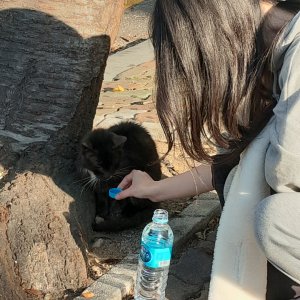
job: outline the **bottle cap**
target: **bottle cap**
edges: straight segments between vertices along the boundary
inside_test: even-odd
[[[163,224],[167,224],[168,222],[168,212],[166,210],[160,209],[156,209],[154,212],[153,217],[152,219],[154,223]]]
[[[115,198],[117,195],[118,194],[123,191],[121,190],[123,189],[117,188],[112,188],[110,189],[109,190],[109,197],[110,197],[114,199],[115,199]]]

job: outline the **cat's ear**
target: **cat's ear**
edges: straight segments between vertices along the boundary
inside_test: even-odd
[[[113,147],[114,149],[119,147],[122,146],[123,146],[123,144],[127,141],[127,137],[115,134],[113,134]]]
[[[86,141],[83,141],[81,144],[82,149],[85,150],[93,150],[91,146],[92,145],[88,145],[90,144]]]

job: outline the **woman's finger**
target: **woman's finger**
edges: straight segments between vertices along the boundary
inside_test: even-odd
[[[130,173],[124,177],[120,184],[119,183],[118,188],[124,189],[129,187],[131,185],[133,177],[133,172]]]
[[[118,200],[122,200],[131,196],[132,196],[131,189],[130,187],[129,189],[127,189],[123,191],[116,195],[115,199]]]

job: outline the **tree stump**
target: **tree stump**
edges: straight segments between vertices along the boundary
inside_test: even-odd
[[[1,0],[0,5],[0,247],[0,300],[16,300],[21,299],[42,298],[47,294],[52,295],[53,299],[59,299],[67,290],[76,291],[87,284],[88,276],[86,261],[94,206],[89,192],[82,190],[82,186],[76,180],[76,163],[80,141],[83,135],[91,129],[98,101],[103,75],[110,46],[110,39],[115,37],[123,10],[124,0]]]

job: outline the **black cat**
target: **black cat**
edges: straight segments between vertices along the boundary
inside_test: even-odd
[[[121,180],[134,169],[145,171],[155,180],[161,180],[161,168],[159,158],[155,144],[149,133],[142,126],[132,122],[122,122],[107,129],[97,129],[90,132],[83,140],[81,146],[81,163],[89,179],[89,184],[94,187],[96,202],[96,217],[92,228],[96,231],[117,231],[140,225],[140,224],[150,220],[154,210],[158,207],[158,203],[154,203],[147,199],[137,199],[132,197],[119,201],[112,199],[107,195],[110,188],[117,187]]]

